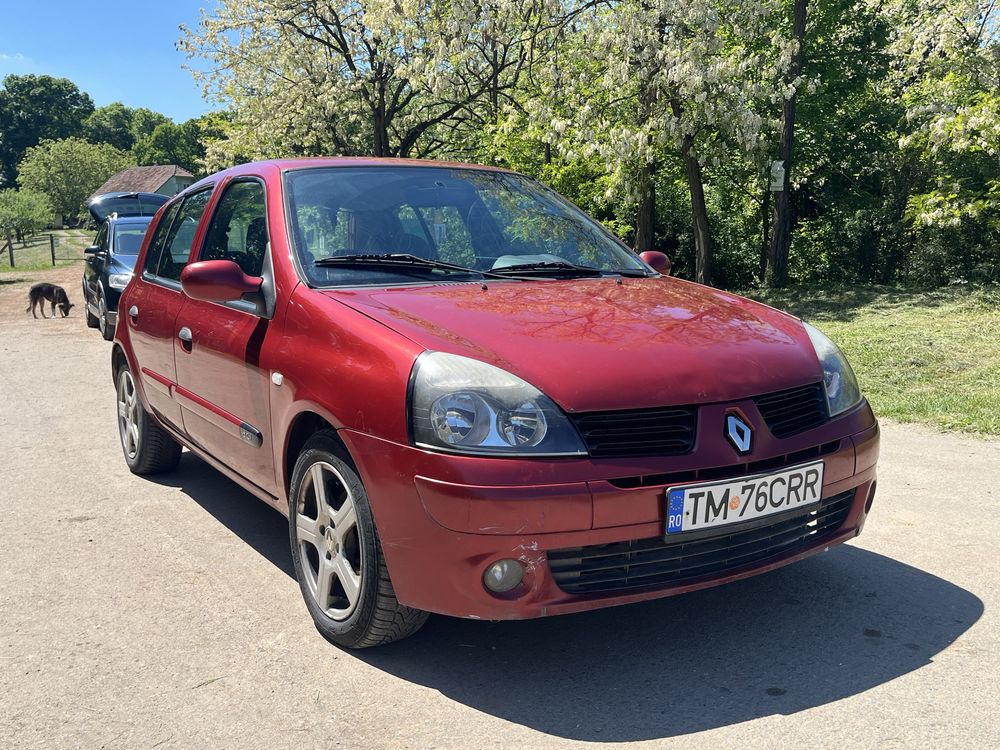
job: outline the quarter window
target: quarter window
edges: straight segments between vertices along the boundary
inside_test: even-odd
[[[208,229],[200,260],[229,260],[235,262],[248,276],[261,276],[269,239],[266,220],[266,210],[264,190],[262,184],[254,180],[236,182],[230,185],[220,200]]]

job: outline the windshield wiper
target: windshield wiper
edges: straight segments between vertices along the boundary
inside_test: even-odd
[[[404,253],[368,253],[333,256],[318,259],[314,262],[316,266],[334,266],[338,265],[353,266],[390,265],[413,266],[423,268],[438,268],[476,274],[482,273],[474,269]]]
[[[471,268],[438,260],[429,259],[405,253],[365,253],[326,257],[315,261],[315,266],[326,267],[345,266],[349,267],[394,266],[402,268],[427,269],[427,270],[440,269],[460,273],[472,274],[486,278],[528,280],[518,275],[501,274],[494,271],[488,271]]]
[[[534,262],[509,265],[492,269],[493,273],[502,274],[512,272],[522,276],[533,275],[563,275],[586,276],[600,276],[604,274],[600,269],[575,265],[567,262],[555,261]]]

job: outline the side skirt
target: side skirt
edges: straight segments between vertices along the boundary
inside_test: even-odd
[[[158,424],[169,433],[178,442],[229,479],[282,514],[287,517],[288,513],[287,503],[265,491],[207,453],[177,432],[167,423],[158,419]]]

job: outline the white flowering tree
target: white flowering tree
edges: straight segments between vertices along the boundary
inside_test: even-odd
[[[916,225],[926,227],[956,227],[967,219],[977,219],[987,212],[1000,210],[1000,181],[996,172],[1000,157],[1000,7],[994,0],[901,0],[888,8],[899,32],[895,40],[896,78],[905,105],[908,129],[900,139],[902,148],[920,151],[933,166],[934,178],[929,190],[910,197],[910,216]]]
[[[628,186],[637,200],[636,245],[639,251],[653,248],[655,175],[663,159],[679,159],[691,199],[697,281],[711,283],[712,240],[704,187],[704,170],[724,161],[748,156],[764,168],[765,125],[775,126],[773,114],[799,82],[786,83],[785,78],[795,48],[772,21],[782,5],[776,0],[606,0],[581,6],[573,16],[563,58],[553,57],[551,72],[534,105],[535,117],[550,124],[552,137],[567,155],[601,154],[619,184]]]
[[[478,126],[504,103],[531,59],[535,38],[550,25],[545,19],[556,0],[371,0],[326,3],[318,0],[220,0],[214,11],[204,12],[197,27],[185,31],[179,46],[193,58],[207,59],[208,69],[193,66],[193,74],[202,81],[207,96],[235,113],[224,138],[210,149],[209,160],[215,166],[240,158],[259,158],[291,153],[306,154],[333,153],[384,156],[425,156],[453,146],[472,120]]]

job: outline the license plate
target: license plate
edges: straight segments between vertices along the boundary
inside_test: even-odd
[[[699,530],[741,522],[815,504],[820,501],[822,493],[824,462],[818,461],[773,473],[745,477],[729,480],[670,488],[666,492],[666,533],[671,534]]]

